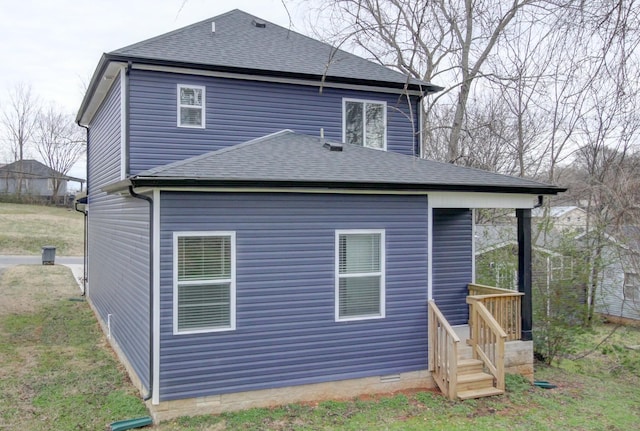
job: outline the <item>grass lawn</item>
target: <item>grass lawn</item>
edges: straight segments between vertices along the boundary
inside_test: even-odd
[[[38,205],[22,204],[0,203],[0,254],[19,255],[27,255],[40,254],[42,246],[55,246],[57,255],[72,256],[81,256],[83,252],[83,215],[72,209]]]
[[[162,431],[285,430],[589,430],[625,431],[638,428],[640,423],[640,350],[640,329],[620,327],[610,336],[613,326],[603,325],[576,338],[572,359],[563,360],[559,366],[537,368],[536,378],[554,383],[559,387],[551,390],[534,388],[517,376],[508,376],[506,395],[462,402],[451,402],[435,391],[419,391],[308,404],[297,404],[269,409],[256,409],[216,416],[209,415],[175,420],[149,428]],[[148,415],[145,407],[113,355],[86,302],[69,301],[71,297],[78,298],[78,290],[69,271],[64,267],[35,265],[14,267],[0,274],[0,381],[0,430],[101,430],[114,421]],[[606,341],[594,349],[598,342],[607,337]]]

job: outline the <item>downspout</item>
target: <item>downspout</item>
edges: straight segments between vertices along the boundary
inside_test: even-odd
[[[152,398],[154,382],[153,364],[154,358],[153,352],[154,338],[153,324],[154,320],[154,292],[153,288],[154,270],[153,261],[154,203],[152,198],[148,196],[139,194],[134,191],[134,187],[131,185],[128,190],[131,197],[144,200],[149,203],[149,284],[149,346],[148,350],[149,354],[149,386],[147,395],[142,400],[147,401]],[[132,68],[132,62],[128,61],[124,77],[124,95],[125,99],[124,110],[124,126],[125,130],[124,137],[124,152],[123,156],[124,174],[125,179],[130,175],[130,159],[129,155],[130,137],[130,101],[129,92],[130,88],[129,81],[129,75]]]
[[[86,157],[87,161],[85,165],[85,174],[87,182],[86,191],[86,195],[87,203],[84,211],[78,211],[84,214],[84,235],[83,242],[84,240],[83,249],[83,278],[82,282],[83,286],[82,296],[87,296],[88,264],[88,211],[85,209],[89,202],[89,151],[90,131],[89,127],[81,124],[79,119],[77,125],[85,129],[86,131]],[[76,205],[75,209],[78,210]]]
[[[129,186],[128,190],[131,197],[144,200],[149,203],[149,272],[149,357],[149,386],[148,393],[143,399],[143,401],[148,401],[152,397],[154,381],[153,364],[154,357],[153,353],[154,333],[153,329],[154,315],[154,295],[153,284],[154,270],[152,254],[153,256],[154,206],[153,199],[148,196],[139,194],[134,191],[133,186]]]
[[[129,155],[130,135],[130,102],[129,91],[130,93],[129,75],[132,68],[132,62],[128,61],[127,67],[125,73],[124,80],[124,84],[125,110],[124,115],[125,127],[123,163],[124,167],[124,178],[128,177],[130,172],[130,159]]]
[[[423,149],[422,151],[423,144],[422,139],[423,141],[423,114],[422,105],[423,97],[417,97],[416,104],[416,113],[418,121],[418,130],[416,134],[417,136],[417,147],[414,151],[415,156],[419,158],[423,158]]]
[[[543,195],[539,195],[537,198],[537,202],[533,207],[534,209],[537,208],[541,207],[543,204]]]

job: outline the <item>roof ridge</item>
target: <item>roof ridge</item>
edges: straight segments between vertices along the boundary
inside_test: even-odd
[[[237,8],[221,14],[201,20],[197,22],[169,31],[135,43],[113,50],[106,54],[113,54],[120,53],[123,51],[139,47],[159,39],[164,38],[171,35],[180,33],[188,29],[201,25],[206,22],[217,19],[224,16],[229,15],[237,11],[242,12],[246,14],[247,13]]]

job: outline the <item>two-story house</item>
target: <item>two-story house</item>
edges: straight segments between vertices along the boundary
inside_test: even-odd
[[[473,207],[517,208],[520,224],[524,299],[528,288],[526,273],[530,260],[530,210],[540,195],[556,194],[564,189],[541,183],[420,159],[422,98],[441,89],[237,10],[217,17],[102,55],[76,119],[88,133],[87,296],[122,361],[143,393],[156,420],[187,413],[206,413],[316,399],[448,384],[446,374],[458,366],[456,357],[435,347],[457,345],[450,325],[466,325],[470,317],[468,284],[473,282]],[[530,339],[530,306],[523,302],[523,340]],[[439,319],[428,324],[428,300]],[[500,377],[489,376],[490,386],[499,392]],[[428,329],[447,338],[428,341]],[[450,396],[461,395],[455,390],[443,389]]]

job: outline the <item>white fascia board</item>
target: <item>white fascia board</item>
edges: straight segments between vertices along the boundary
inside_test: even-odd
[[[512,208],[533,208],[538,195],[499,193],[455,192],[398,191],[390,190],[337,189],[321,188],[284,188],[270,187],[266,188],[248,187],[179,187],[163,186],[159,188],[164,191],[238,193],[298,193],[321,194],[350,194],[373,195],[402,195],[427,196],[430,208]],[[154,188],[150,187],[136,187],[136,193],[147,193]],[[122,194],[128,194],[128,190],[124,190]]]
[[[119,76],[121,68],[126,67],[126,63],[122,62],[109,62],[105,69],[105,70],[99,81],[89,103],[80,120],[80,125],[89,126],[94,116],[104,100],[111,87],[115,82],[119,82]]]
[[[536,203],[537,195],[500,193],[457,192],[432,192],[428,194],[429,204],[432,208],[508,208],[529,209],[533,208]]]

